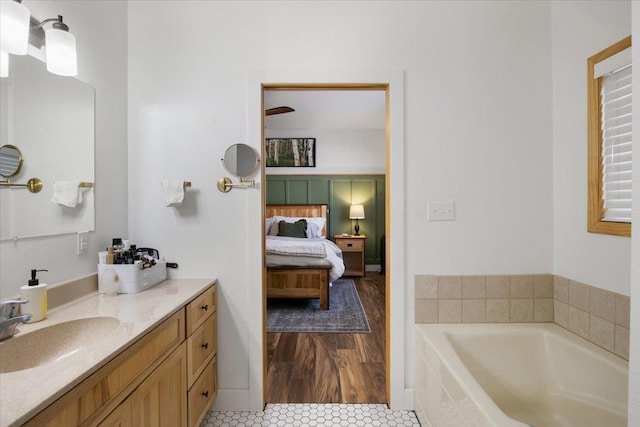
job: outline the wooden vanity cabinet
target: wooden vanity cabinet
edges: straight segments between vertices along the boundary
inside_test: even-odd
[[[179,310],[77,386],[27,422],[25,426],[45,426],[58,427],[81,426],[118,427],[182,427],[199,425],[213,401],[217,392],[216,359],[216,332],[215,285],[212,285],[183,308]],[[203,314],[198,313],[197,306]]]
[[[217,347],[216,300],[215,286],[208,289],[186,306],[187,360],[188,405],[189,409],[188,425],[192,427],[198,427],[213,402],[217,391],[216,361]]]

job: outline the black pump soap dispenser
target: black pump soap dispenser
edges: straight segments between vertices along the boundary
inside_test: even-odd
[[[37,269],[32,269],[31,272],[31,278],[28,282],[28,286],[38,286],[39,284],[39,280],[36,276],[37,274],[37,272],[43,272],[41,271],[47,272],[49,271],[45,269],[35,270]]]
[[[32,314],[29,323],[36,322],[42,320],[46,317],[47,309],[47,284],[40,284],[36,273],[43,271],[49,271],[45,269],[31,269],[31,278],[28,282],[28,285],[22,286],[20,289],[20,295],[23,299],[28,300],[22,307],[22,312]]]

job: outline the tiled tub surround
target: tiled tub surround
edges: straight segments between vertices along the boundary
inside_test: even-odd
[[[415,334],[416,344],[415,411],[422,425],[442,426],[507,427],[543,426],[552,427],[576,426],[585,427],[624,427],[627,423],[627,400],[628,362],[552,323],[526,324],[417,324]]]
[[[526,323],[553,322],[610,351],[627,360],[629,349],[629,297],[604,290],[551,274],[524,274],[520,275],[478,275],[456,276],[415,275],[415,323]]]

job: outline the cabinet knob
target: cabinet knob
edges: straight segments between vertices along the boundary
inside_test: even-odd
[[[352,243],[348,243],[347,245],[348,247],[352,247],[354,245]]]
[[[208,390],[203,392],[202,391],[202,396],[206,398],[207,398],[209,394]]]
[[[208,343],[204,343],[200,346],[204,349],[208,349]]]
[[[208,304],[206,304],[201,307],[201,308],[203,311],[207,311],[208,309]]]

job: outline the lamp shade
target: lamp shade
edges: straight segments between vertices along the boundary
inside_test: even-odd
[[[352,205],[350,206],[349,215],[349,219],[365,219],[364,206],[360,204],[361,205]]]
[[[72,34],[62,29],[50,28],[45,31],[46,58],[47,70],[55,74],[63,76],[77,76],[77,70],[76,41]]]
[[[27,54],[29,33],[30,17],[30,12],[25,6],[15,1],[3,1],[0,1],[0,50],[10,54],[21,55]]]
[[[8,77],[9,71],[9,54],[3,51],[0,51],[0,77]]]

